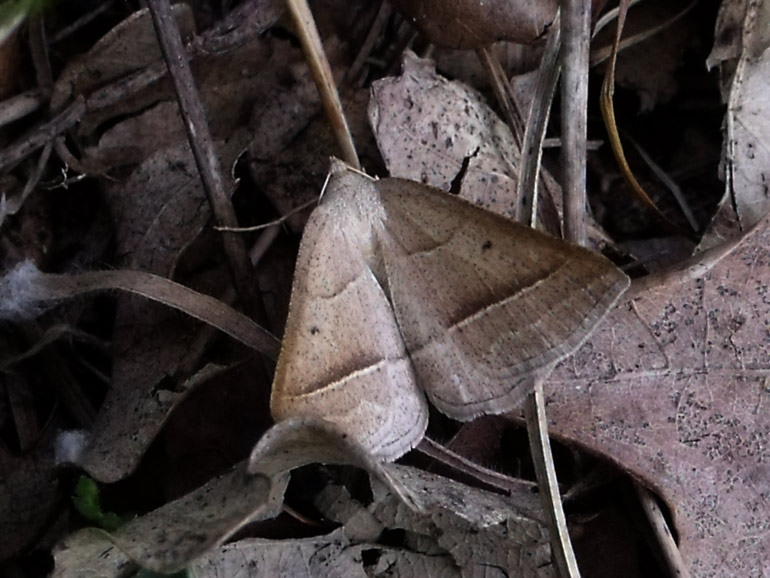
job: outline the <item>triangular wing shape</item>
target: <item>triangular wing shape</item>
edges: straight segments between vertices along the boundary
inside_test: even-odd
[[[311,216],[304,233],[297,262],[290,307],[272,390],[271,411],[276,420],[292,417],[309,417],[327,419],[383,460],[393,460],[404,454],[422,439],[427,424],[428,410],[424,395],[419,389],[390,304],[367,261],[373,250],[367,213],[359,211],[356,202],[378,202],[371,181],[351,173],[358,190],[347,194],[343,182],[331,184],[329,194]]]
[[[440,411],[455,419],[468,420],[481,414],[506,412],[516,406],[531,387],[532,379],[576,349],[627,288],[630,280],[604,257],[503,218],[432,187],[400,179],[384,179],[376,184],[386,216],[378,230],[390,297],[398,324],[422,388]]]

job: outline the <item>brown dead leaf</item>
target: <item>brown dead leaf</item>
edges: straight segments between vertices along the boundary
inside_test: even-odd
[[[766,570],[770,543],[770,505],[766,487],[770,474],[766,451],[770,440],[770,419],[765,407],[770,401],[770,353],[767,321],[770,317],[770,223],[767,218],[709,271],[698,263],[656,286],[651,281],[615,309],[586,344],[556,369],[546,385],[551,432],[612,459],[662,496],[672,513],[681,552],[693,576],[759,576]]]
[[[210,481],[196,490],[145,515],[134,519],[111,534],[91,528],[84,529],[70,536],[55,549],[56,569],[53,575],[57,578],[94,578],[119,577],[130,561],[147,568],[166,573],[184,568],[192,560],[221,543],[236,530],[250,521],[275,517],[279,512],[287,478],[277,471],[271,478],[260,475],[247,475],[242,463],[227,473]]]
[[[120,296],[113,337],[113,366],[111,387],[92,431],[92,442],[84,458],[83,467],[99,481],[116,481],[131,472],[176,403],[182,400],[181,390],[167,379],[174,375],[196,337],[196,322],[180,316],[168,307],[134,296]],[[108,202],[116,224],[115,232],[117,249],[130,267],[164,276],[173,276],[175,266],[182,253],[198,236],[211,215],[189,147],[185,144],[175,149],[159,151],[136,169],[127,181],[106,188]],[[233,162],[241,148],[236,139],[220,148],[224,166]],[[225,278],[218,282],[222,288],[227,282]],[[214,271],[215,279],[222,274]],[[176,376],[183,380],[188,376]]]
[[[478,92],[458,81],[450,81],[437,73],[431,60],[417,58],[411,51],[404,55],[402,75],[395,77],[387,77],[374,83],[369,108],[369,118],[379,148],[391,176],[405,178],[429,184],[447,191],[459,191],[460,196],[479,206],[511,218],[515,213],[520,151],[508,127],[493,111]],[[561,206],[561,191],[552,176],[543,168],[539,186],[541,201],[538,206],[538,221],[546,230],[559,231],[557,208]],[[601,246],[608,239],[593,220],[589,218],[589,239],[594,246]]]
[[[194,563],[190,571],[198,578],[246,577],[253,578],[273,578],[279,576],[290,576],[294,578],[364,578],[368,576],[361,564],[361,553],[364,546],[352,544],[342,528],[327,535],[295,540],[272,540],[255,538],[245,539],[223,546]]]
[[[146,9],[133,14],[108,33],[87,53],[69,65],[56,81],[53,106],[63,106],[78,93],[88,96],[96,90],[109,86],[121,96],[114,104],[90,110],[79,123],[76,134],[85,147],[84,164],[100,172],[112,167],[139,163],[162,148],[178,146],[187,139],[174,94],[167,80],[129,87],[119,87],[118,83],[160,64],[160,57],[151,20]],[[261,98],[270,82],[266,82],[264,71],[273,53],[272,41],[251,37],[220,52],[198,51],[192,63],[197,87],[206,110],[209,127],[214,139],[228,139],[233,131],[245,124],[256,101]],[[192,38],[194,27],[191,10],[186,4],[174,4],[181,35],[186,39]],[[282,52],[284,41],[277,41],[278,51]]]
[[[131,98],[123,99],[119,107],[107,109],[87,118],[80,130],[80,137],[90,139],[92,130],[98,138],[98,145],[86,148],[86,159],[107,167],[138,163],[160,149],[175,146],[188,140],[174,95],[164,85],[150,87]],[[264,69],[273,53],[271,42],[257,39],[227,52],[194,59],[193,66],[196,83],[205,109],[210,130],[214,139],[227,139],[237,129],[246,123],[254,105],[262,96],[265,89]],[[129,117],[100,134],[98,129],[116,118],[122,118]]]
[[[144,9],[133,13],[96,43],[89,51],[80,57],[71,61],[57,79],[51,99],[50,107],[54,110],[62,110],[77,94],[87,94],[98,88],[106,85],[112,81],[142,69],[151,63],[160,60],[161,56],[148,10]],[[177,24],[183,37],[189,37],[194,33],[195,27],[192,11],[187,4],[177,3],[173,9]]]
[[[487,45],[499,40],[505,40],[525,44],[538,39],[552,22],[559,4],[554,0],[525,1],[503,0],[493,0],[481,3],[474,0],[453,0],[449,2],[442,0],[423,0],[417,1],[393,0],[393,5],[406,14],[414,25],[419,28],[432,43],[449,48],[476,48]]]
[[[428,576],[486,576],[489,569],[494,568],[503,575],[544,578],[555,575],[555,567],[551,565],[547,532],[540,517],[543,511],[532,512],[518,508],[516,499],[472,488],[449,479],[409,467],[392,464],[387,466],[390,475],[414,495],[423,508],[421,512],[411,509],[378,486],[374,486],[374,502],[366,508],[349,498],[345,490],[331,486],[326,488],[319,497],[318,505],[325,516],[343,524],[348,536],[368,546],[367,550],[378,559],[374,576],[389,568],[391,573],[382,575],[417,576],[422,571]],[[384,546],[376,542],[384,529],[390,532],[404,532],[403,545]]]

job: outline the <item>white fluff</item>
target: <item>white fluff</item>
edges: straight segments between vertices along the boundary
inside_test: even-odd
[[[40,272],[32,260],[26,260],[17,265],[0,278],[0,320],[12,320],[16,321],[36,318],[42,312],[43,308],[39,300],[39,292],[37,288]]]
[[[68,430],[59,433],[54,441],[55,461],[56,465],[79,465],[82,459],[88,444],[88,433],[84,430]]]

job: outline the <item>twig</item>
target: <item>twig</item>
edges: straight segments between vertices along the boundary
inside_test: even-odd
[[[326,115],[341,151],[343,160],[355,168],[360,168],[360,163],[342,107],[331,69],[323,48],[317,28],[306,0],[286,0],[290,12],[296,27],[300,42],[321,99]]]
[[[312,199],[302,204],[280,217],[269,222],[258,225],[246,227],[215,227],[216,230],[223,231],[237,232],[240,233],[257,231],[275,227],[282,224],[291,217],[318,203],[318,199]]]
[[[159,43],[173,83],[190,144],[216,223],[221,226],[238,227],[236,215],[231,204],[201,101],[189,64],[189,55],[185,49],[168,0],[148,0],[148,6],[152,17]],[[255,291],[256,285],[243,236],[223,231],[222,240],[235,287],[245,311],[255,319],[266,319]]]
[[[363,80],[362,72],[365,64],[370,55],[375,44],[381,35],[393,10],[390,4],[387,0],[382,0],[377,14],[371,26],[364,42],[359,50],[357,55],[346,74],[346,82],[354,82],[361,76]]]
[[[53,148],[51,143],[47,143],[44,147],[32,172],[27,180],[21,194],[7,201],[5,211],[0,217],[0,225],[6,215],[15,215],[21,208],[28,197],[36,188],[41,178],[49,159]]]
[[[563,45],[562,106],[562,151],[561,158],[564,204],[565,238],[583,247],[587,241],[586,224],[586,194],[585,190],[589,53],[591,11],[589,2],[585,0],[563,0],[562,5],[562,41]]]
[[[59,42],[76,32],[96,18],[111,9],[116,0],[107,0],[98,4],[95,9],[77,19],[69,25],[57,32],[51,39],[50,43],[54,44]]]
[[[85,101],[81,95],[65,109],[50,121],[34,129],[11,146],[0,152],[0,172],[4,172],[29,155],[52,140],[58,135],[75,125],[82,117],[86,109]]]
[[[564,198],[564,222],[565,238],[577,244],[586,245],[585,207],[586,141],[588,86],[588,46],[590,38],[590,2],[582,0],[565,0],[561,3],[562,53],[562,65],[564,72],[562,80],[562,183]],[[544,404],[542,380],[537,379],[534,391],[528,395],[524,406],[528,435],[543,506],[548,516],[553,560],[561,578],[578,578],[580,574],[570,540],[552,457]]]
[[[0,102],[0,127],[7,125],[32,113],[43,105],[44,100],[39,90],[33,89],[19,94]]]
[[[426,436],[413,450],[433,460],[457,473],[471,478],[480,484],[487,486],[493,490],[508,495],[515,495],[518,499],[528,494],[529,498],[534,498],[533,490],[535,485],[531,482],[516,479],[486,468],[469,460],[432,440]],[[527,510],[528,514],[542,519],[542,508],[538,506],[538,499],[532,499],[524,498],[523,502],[516,504]]]
[[[31,56],[35,71],[38,88],[43,96],[48,99],[53,90],[53,75],[48,52],[48,47],[45,30],[42,17],[38,15],[30,19],[28,26],[28,36]]]
[[[690,574],[678,548],[669,529],[664,516],[651,491],[634,480],[633,487],[636,495],[641,504],[645,515],[652,528],[656,543],[659,547],[661,555],[671,578],[689,578]]]
[[[90,94],[87,98],[87,112],[93,112],[111,106],[132,95],[163,78],[169,71],[164,61],[158,61],[132,74],[123,77]],[[185,56],[189,60],[190,56]]]

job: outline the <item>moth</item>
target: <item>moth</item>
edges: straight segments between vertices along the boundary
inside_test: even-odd
[[[578,348],[630,284],[627,276],[603,256],[510,221],[433,187],[399,178],[371,179],[335,161],[326,193],[307,223],[300,246],[287,321],[272,390],[271,411],[276,420],[303,416],[330,421],[383,461],[395,460],[412,448],[424,437],[428,419],[428,401],[449,417],[465,422],[483,414],[505,413],[517,406],[538,380],[546,377],[555,364]]]

